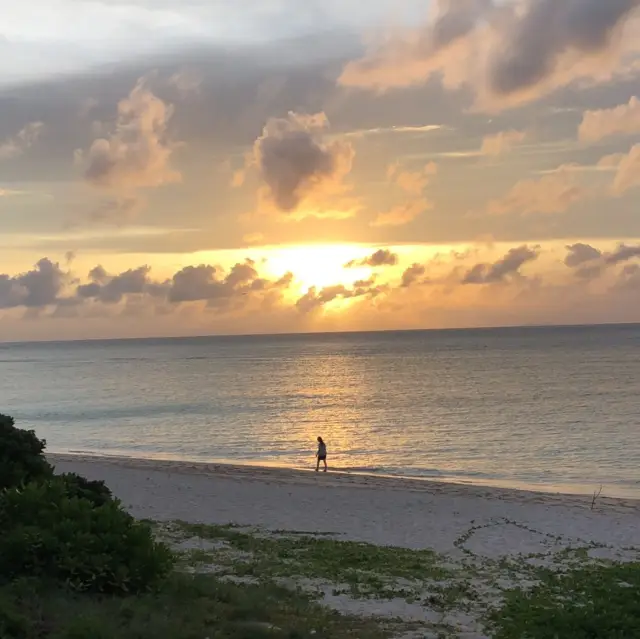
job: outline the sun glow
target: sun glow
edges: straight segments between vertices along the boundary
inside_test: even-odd
[[[294,289],[296,293],[305,293],[314,286],[317,290],[327,287],[339,285],[350,286],[356,281],[369,279],[372,274],[372,268],[367,266],[346,267],[347,263],[367,257],[371,252],[371,248],[359,245],[343,244],[323,244],[321,245],[306,245],[282,247],[270,254],[267,260],[267,269],[277,276],[281,276],[288,272],[294,273]]]

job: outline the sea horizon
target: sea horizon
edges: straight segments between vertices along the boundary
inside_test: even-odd
[[[504,331],[519,330],[574,329],[640,327],[640,321],[634,322],[575,323],[512,324],[463,327],[425,328],[409,328],[366,330],[264,332],[239,333],[219,333],[187,335],[128,336],[120,337],[94,337],[66,339],[40,339],[3,341],[0,337],[0,346],[16,346],[32,344],[42,344],[94,343],[92,342],[106,343],[140,341],[198,340],[215,339],[286,337],[340,336],[390,334],[478,332]]]

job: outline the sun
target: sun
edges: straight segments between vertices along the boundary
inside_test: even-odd
[[[271,253],[267,259],[267,269],[277,276],[281,276],[288,272],[294,273],[294,292],[303,294],[313,287],[319,289],[338,285],[351,286],[354,282],[371,278],[372,270],[369,266],[346,267],[347,263],[361,259],[370,254],[371,249],[360,245],[346,244],[313,244],[281,247]]]

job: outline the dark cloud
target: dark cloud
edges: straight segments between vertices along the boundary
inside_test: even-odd
[[[315,287],[311,287],[306,294],[297,300],[296,306],[301,313],[310,313],[338,299],[350,299],[367,297],[372,298],[377,296],[387,291],[387,287],[378,287],[374,285],[374,280],[356,282],[352,288],[340,285],[325,287],[319,290]]]
[[[598,249],[587,244],[579,243],[567,247],[568,254],[565,260],[565,266],[576,269],[575,273],[577,277],[586,280],[591,280],[600,276],[608,269],[617,265],[640,257],[640,246],[621,243],[614,252],[604,253]]]
[[[426,266],[416,263],[415,263],[404,271],[402,278],[401,285],[406,288],[411,286],[426,274]]]
[[[503,258],[492,264],[477,264],[467,272],[462,281],[463,284],[489,284],[502,282],[509,276],[518,275],[521,267],[529,262],[535,261],[539,257],[539,252],[537,248],[531,248],[524,245],[517,248],[511,249]]]
[[[424,84],[432,77],[438,77],[447,88],[458,89],[465,85],[475,90],[482,106],[496,107],[533,99],[580,78],[599,78],[606,66],[610,72],[624,63],[622,58],[612,55],[610,60],[605,60],[632,12],[639,6],[640,0],[524,0],[507,3],[497,0],[435,0],[431,19],[419,28],[410,30],[402,37],[389,37],[364,58],[347,65],[340,78],[341,84],[383,91],[390,88]]]
[[[334,193],[341,190],[343,178],[350,172],[354,153],[353,148],[348,142],[326,139],[328,121],[323,113],[307,116],[290,112],[286,118],[272,118],[265,125],[262,136],[255,142],[253,158],[249,164],[255,164],[267,188],[269,196],[278,209],[285,212],[295,211],[303,200],[315,196],[321,196],[327,192]]]
[[[438,10],[431,27],[428,39],[432,52],[436,52],[448,46],[454,42],[466,36],[476,28],[478,21],[484,17],[494,5],[493,0],[441,0],[437,2]]]
[[[344,268],[368,267],[394,266],[398,264],[398,255],[387,249],[379,249],[370,256],[360,260],[355,260],[348,262]]]
[[[201,301],[205,301],[212,306],[224,306],[237,299],[255,294],[284,290],[290,286],[292,279],[292,275],[288,274],[278,280],[274,281],[260,277],[254,261],[248,260],[234,265],[226,276],[215,267],[210,265],[188,266],[174,275],[169,285],[168,296],[168,302],[175,303]]]
[[[614,287],[614,289],[625,291],[640,292],[640,265],[636,264],[628,264],[623,269],[617,282]]]
[[[565,265],[571,268],[574,268],[588,262],[600,259],[602,256],[602,252],[596,248],[584,243],[577,243],[566,247],[568,253],[564,261]]]
[[[614,252],[606,255],[605,260],[606,264],[611,265],[615,265],[640,257],[640,245],[633,246],[622,244],[621,243]]]
[[[525,12],[509,28],[507,40],[494,58],[490,74],[491,89],[498,95],[507,95],[525,90],[541,83],[555,71],[561,56],[568,52],[586,55],[599,53],[608,48],[615,29],[620,25],[639,4],[638,0],[528,0]]]
[[[47,258],[43,258],[36,264],[34,269],[22,274],[15,276],[0,274],[0,308],[6,309],[10,308],[25,307],[29,309],[39,309],[56,303],[68,278],[68,274],[61,270],[60,266]]]
[[[158,292],[161,288],[149,279],[150,267],[146,266],[128,270],[115,276],[110,275],[99,265],[89,273],[90,282],[77,287],[77,296],[82,299],[93,299],[105,304],[116,304],[121,302],[125,296],[130,295]]]

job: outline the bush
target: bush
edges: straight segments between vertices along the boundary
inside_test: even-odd
[[[71,497],[76,497],[85,499],[91,502],[94,506],[99,507],[113,500],[112,493],[103,481],[92,481],[74,473],[66,473],[59,476],[65,482],[67,489],[67,494]]]
[[[151,588],[171,570],[173,563],[172,554],[166,546],[155,541],[150,527],[137,521],[123,510],[117,500],[107,499],[103,492],[90,492],[93,498],[88,498],[78,493],[87,492],[86,483],[58,477],[39,483],[29,483],[25,487],[2,491],[0,497],[0,577],[10,580],[22,577],[35,577],[60,581],[76,590],[115,593],[135,592]]]
[[[15,427],[13,418],[0,414],[0,489],[15,487],[31,481],[37,481],[49,479],[53,476],[53,468],[46,460],[43,453],[46,443],[42,440],[38,439],[34,431],[19,430]]]
[[[640,564],[616,564],[604,566],[577,569],[565,574],[547,573],[541,583],[530,591],[516,590],[509,593],[503,608],[490,615],[496,639],[629,639],[640,636]]]

